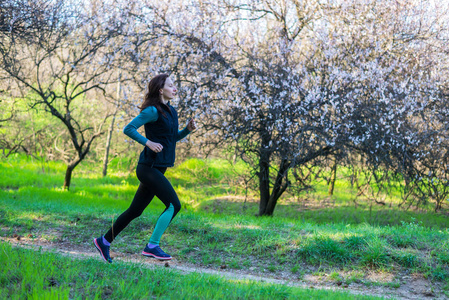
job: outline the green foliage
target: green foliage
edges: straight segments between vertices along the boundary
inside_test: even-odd
[[[342,242],[345,244],[345,247],[351,250],[356,250],[366,246],[366,239],[360,236],[354,235],[349,235],[344,238]]]
[[[443,264],[447,266],[449,266],[449,241],[445,241],[441,246],[439,249],[436,249],[431,252],[431,255],[434,257]]]
[[[351,252],[348,252],[341,243],[333,239],[328,236],[316,236],[307,244],[298,251],[298,255],[312,263],[320,262],[323,261],[331,263],[344,263],[350,259]]]
[[[401,266],[408,268],[413,268],[419,265],[421,263],[419,263],[417,255],[413,253],[402,252],[396,253],[398,254],[393,255],[393,259],[398,262]]]
[[[366,245],[361,252],[361,263],[370,267],[379,268],[386,267],[389,262],[391,258],[390,259],[388,248],[386,242],[378,237],[374,237],[368,241]]]

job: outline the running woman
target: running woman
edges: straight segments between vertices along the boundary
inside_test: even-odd
[[[196,129],[195,121],[191,119],[183,130],[178,131],[178,118],[176,110],[168,102],[177,95],[177,89],[167,74],[160,74],[151,79],[148,85],[148,91],[140,108],[141,113],[124,128],[124,133],[136,141],[145,146],[140,156],[136,170],[136,174],[140,184],[129,208],[119,216],[113,225],[105,235],[94,239],[94,244],[103,259],[107,262],[112,263],[109,253],[110,245],[117,235],[134,219],[139,217],[155,195],[163,202],[166,208],[159,217],[148,243],[141,254],[161,260],[169,260],[173,258],[158,246],[162,235],[172,220],[180,210],[181,205],[176,193],[164,174],[167,168],[174,166],[176,142],[184,138],[192,131]],[[145,130],[145,137],[138,133],[137,129],[143,126]]]

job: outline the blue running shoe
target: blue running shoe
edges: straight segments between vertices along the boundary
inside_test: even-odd
[[[172,258],[171,256],[166,253],[158,246],[157,246],[153,248],[149,248],[147,244],[145,248],[142,252],[142,255],[150,257],[153,257],[160,260],[171,260]]]
[[[97,249],[100,253],[101,257],[107,262],[112,264],[112,260],[110,256],[109,255],[109,249],[110,247],[103,244],[102,237],[99,238],[95,238],[93,241],[94,244]]]

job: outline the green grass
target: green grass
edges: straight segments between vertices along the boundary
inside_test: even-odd
[[[0,260],[2,264],[0,271],[0,294],[7,299],[149,299],[153,298],[162,299],[299,299],[303,298],[312,299],[382,299],[377,297],[363,296],[355,296],[348,293],[314,289],[306,289],[246,280],[231,280],[217,276],[194,273],[185,275],[173,270],[158,267],[150,269],[140,264],[119,262],[109,265],[93,259],[77,259],[56,254],[13,247],[6,243],[0,241]]]
[[[350,186],[347,175],[342,168],[342,178],[337,181],[334,195],[330,200],[327,194],[327,186],[324,180],[315,182],[313,191],[305,192],[293,198],[286,194],[281,199],[275,210],[274,216],[321,224],[334,223],[384,225],[401,225],[403,221],[413,220],[423,226],[444,229],[449,227],[449,219],[446,212],[435,213],[431,210],[407,211],[396,208],[399,202],[398,191],[394,191],[388,197],[387,207],[361,201],[354,205],[353,200],[355,192]],[[247,171],[242,161],[232,164],[225,160],[217,159],[204,161],[197,159],[189,159],[168,170],[167,175],[175,188],[185,208],[190,210],[225,215],[255,215],[258,210],[257,195],[250,190],[245,203],[245,187],[241,182]],[[115,158],[111,163],[107,178],[101,176],[101,163],[83,162],[74,172],[70,193],[99,201],[122,200],[128,202],[133,196],[139,182],[134,174],[123,173],[123,163]],[[0,184],[2,189],[15,191],[21,188],[45,188],[57,192],[63,192],[61,188],[65,170],[65,164],[58,162],[43,162],[20,156],[10,156],[7,161],[0,162]]]
[[[447,216],[430,212],[409,212],[400,210],[395,207],[373,207],[360,203],[357,208],[351,207],[346,197],[338,198],[341,191],[336,191],[334,203],[319,203],[324,189],[321,182],[317,182],[317,192],[307,194],[310,204],[318,204],[304,210],[304,204],[285,199],[277,206],[274,217],[254,217],[258,204],[251,201],[244,202],[245,188],[238,183],[246,170],[241,162],[234,166],[223,160],[204,161],[193,159],[184,162],[167,172],[167,176],[172,182],[183,204],[183,208],[162,238],[163,247],[181,262],[217,268],[225,264],[228,269],[241,269],[276,274],[288,272],[300,279],[306,272],[331,272],[341,270],[356,274],[343,277],[334,276],[336,281],[347,282],[360,281],[368,285],[374,283],[360,277],[370,271],[398,274],[402,272],[418,273],[432,280],[444,282],[449,288],[449,222]],[[90,250],[92,238],[103,234],[119,214],[127,208],[137,188],[138,182],[135,176],[121,172],[118,162],[111,168],[107,177],[102,178],[100,164],[86,164],[75,170],[70,191],[61,190],[65,165],[57,162],[39,162],[28,158],[13,157],[0,163],[0,236],[17,235],[57,243],[69,243]],[[154,225],[164,206],[155,198],[140,218],[133,221],[114,242],[112,251],[139,253],[151,234]],[[349,188],[343,181],[340,186],[343,190]]]

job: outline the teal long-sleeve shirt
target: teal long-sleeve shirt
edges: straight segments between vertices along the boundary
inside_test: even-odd
[[[123,131],[126,135],[144,146],[145,146],[148,139],[140,134],[137,130],[142,126],[147,123],[151,123],[157,121],[158,117],[159,117],[157,109],[153,105],[146,108],[127,125],[125,127]],[[178,141],[186,137],[190,132],[186,126],[183,130],[178,131],[177,137],[177,141]]]

